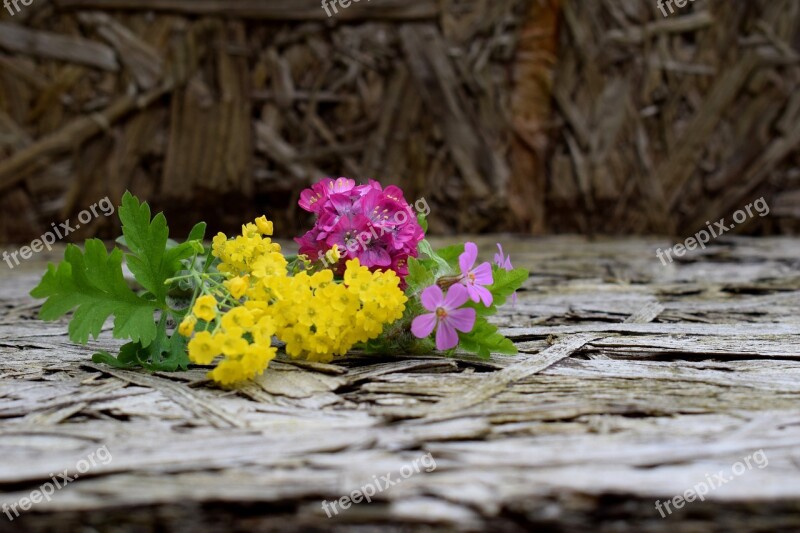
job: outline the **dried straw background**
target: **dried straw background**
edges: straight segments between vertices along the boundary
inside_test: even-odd
[[[593,233],[674,233],[684,237],[725,216],[730,224],[732,213],[763,196],[772,209],[769,217],[755,219],[735,230],[753,233],[791,232],[800,228],[800,100],[800,3],[792,0],[698,0],[666,19],[655,9],[656,1],[605,0],[596,2],[576,1],[565,4],[556,79],[553,94],[557,111],[556,131],[543,140],[553,139],[542,186],[547,188],[547,205],[542,228]]]
[[[791,0],[700,0],[664,19],[650,0],[378,0],[353,4],[330,20],[316,0],[38,0],[13,17],[3,10],[0,25],[0,241],[26,241],[108,195],[115,200],[128,188],[164,209],[178,232],[203,217],[216,229],[231,229],[247,217],[267,210],[286,235],[308,222],[294,207],[299,190],[323,175],[346,175],[401,184],[411,198],[425,197],[433,207],[431,226],[435,232],[495,231],[613,233],[690,232],[764,195],[772,208],[771,217],[754,219],[743,231],[768,233],[794,231],[799,224],[800,69],[800,4]],[[118,231],[112,219],[101,219],[71,237],[112,236]]]

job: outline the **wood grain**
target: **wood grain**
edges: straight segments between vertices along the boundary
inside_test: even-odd
[[[68,343],[65,323],[43,324],[33,319],[38,305],[26,296],[50,255],[3,273],[0,295],[0,503],[12,503],[105,444],[113,456],[11,523],[0,520],[0,530],[107,529],[213,530],[224,521],[229,529],[342,529],[527,531],[542,528],[567,531],[786,531],[800,529],[800,322],[800,240],[727,238],[686,260],[664,268],[653,251],[669,244],[659,240],[587,240],[567,237],[503,242],[516,264],[533,271],[515,306],[503,308],[494,321],[516,342],[521,354],[480,361],[458,352],[454,357],[422,356],[372,357],[356,353],[327,364],[303,363],[280,357],[259,380],[229,392],[211,386],[202,367],[178,375],[123,371],[88,363],[95,349],[115,349],[119,343],[104,339],[83,347]],[[420,472],[329,519],[321,506],[387,473],[399,480],[401,468],[430,452],[436,470]],[[731,481],[662,519],[654,502],[670,499],[723,470]],[[731,476],[731,466],[761,450],[769,463]]]

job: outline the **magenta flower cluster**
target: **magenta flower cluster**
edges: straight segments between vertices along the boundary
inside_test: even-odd
[[[337,245],[344,258],[358,258],[361,264],[372,269],[393,269],[402,280],[408,273],[407,258],[418,256],[418,245],[425,235],[415,216],[413,209],[406,201],[400,188],[395,186],[382,187],[378,182],[371,180],[366,185],[357,185],[354,180],[346,178],[325,178],[311,188],[302,191],[299,202],[300,207],[317,216],[314,227],[303,236],[295,239],[299,246],[299,252],[313,259],[323,259],[326,251]]]
[[[475,267],[478,254],[478,249],[476,243],[466,242],[464,251],[459,257],[460,272],[454,284],[450,286],[446,294],[436,284],[424,290],[421,295],[421,303],[426,310],[431,311],[414,318],[410,331],[418,338],[426,338],[436,329],[436,346],[438,350],[447,350],[457,347],[459,340],[458,331],[469,333],[474,326],[477,314],[473,307],[462,307],[467,301],[480,302],[487,307],[492,306],[493,296],[487,287],[493,284],[492,266],[486,261]]]

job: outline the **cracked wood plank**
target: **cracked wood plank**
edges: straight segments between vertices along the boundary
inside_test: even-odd
[[[45,325],[32,319],[37,305],[26,296],[44,265],[36,260],[3,275],[0,299],[0,503],[13,504],[46,481],[49,473],[69,469],[104,444],[114,456],[15,520],[13,529],[104,529],[109,522],[162,530],[207,529],[222,519],[242,529],[304,529],[381,527],[396,530],[530,530],[538,526],[566,530],[670,532],[695,528],[731,531],[798,530],[800,503],[800,360],[800,239],[720,239],[702,253],[664,268],[653,251],[669,244],[655,239],[587,240],[561,237],[507,242],[515,263],[533,271],[515,306],[504,307],[494,319],[520,348],[520,355],[478,360],[467,355],[375,357],[355,353],[326,365],[279,358],[265,376],[235,392],[215,388],[205,379],[205,367],[175,374],[122,371],[89,363],[92,352],[118,349],[120,343],[104,337],[83,347],[68,342],[65,321]],[[653,503],[670,499],[761,450],[769,465],[752,468],[663,520]],[[422,471],[329,519],[321,506],[387,474],[400,479],[400,469],[430,452],[436,470]]]

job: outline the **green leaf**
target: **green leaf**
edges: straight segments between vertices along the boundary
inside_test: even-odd
[[[179,368],[185,370],[188,368],[189,362],[187,351],[187,340],[175,331],[171,337],[166,332],[166,320],[163,316],[158,326],[158,334],[155,341],[149,346],[145,348],[141,348],[137,356],[141,365],[145,368],[152,371],[160,371],[173,372]]]
[[[452,270],[451,266],[433,250],[431,244],[426,240],[424,239],[418,243],[418,249],[421,254],[433,260],[437,266],[437,272],[434,274],[438,277],[444,275],[450,274]]]
[[[424,213],[418,213],[417,216],[417,220],[418,224],[422,227],[424,233],[428,231],[428,224],[426,216]]]
[[[165,307],[168,290],[164,282],[182,269],[181,260],[190,258],[194,253],[194,246],[190,241],[168,249],[168,238],[169,230],[163,213],[159,213],[151,220],[150,206],[145,202],[140,203],[138,199],[127,191],[122,199],[122,204],[119,209],[119,215],[126,244],[131,253],[126,255],[127,264],[141,286],[154,295],[161,307]]]
[[[518,268],[508,271],[493,264],[493,284],[487,287],[492,294],[493,298],[493,307],[497,307],[502,306],[513,293],[518,290],[528,277],[529,273],[527,270]]]
[[[458,244],[450,246],[437,250],[436,252],[438,255],[440,257],[450,265],[454,270],[458,270],[458,259],[460,255],[464,253],[465,245],[463,244]]]
[[[170,338],[170,342],[167,346],[167,350],[163,350],[159,355],[160,361],[154,362],[149,368],[160,371],[171,372],[178,370],[187,370],[190,363],[188,356],[188,340],[181,335],[176,330]],[[156,358],[151,354],[151,360]]]
[[[487,322],[485,318],[478,317],[472,331],[468,333],[459,333],[460,342],[459,345],[464,350],[474,353],[483,358],[489,358],[492,353],[499,353],[503,354],[514,355],[518,353],[516,346],[508,339],[499,333],[497,327]]]
[[[171,311],[167,302],[169,288],[165,282],[187,267],[185,260],[207,252],[202,243],[206,229],[205,223],[199,223],[191,230],[188,241],[181,244],[169,239],[169,231],[164,215],[160,213],[151,219],[150,207],[126,191],[118,212],[123,225],[123,236],[116,240],[131,252],[124,256],[137,281],[146,291],[140,295],[128,288],[122,273],[122,250],[114,249],[109,255],[100,240],[86,241],[85,253],[72,244],[67,247],[64,261],[57,266],[50,265],[41,282],[30,294],[37,298],[47,298],[39,315],[45,320],[54,320],[74,310],[69,326],[70,339],[84,344],[92,337],[98,337],[106,320],[114,316],[114,337],[132,341],[122,346],[117,358],[105,351],[94,354],[92,360],[120,368],[144,367],[153,371],[171,371],[188,368],[187,339],[176,333],[167,335],[166,326],[169,317],[181,318],[185,311]],[[157,325],[154,321],[155,311],[161,311],[161,318]],[[206,268],[211,268],[209,248]]]
[[[405,280],[408,286],[410,294],[415,294],[435,283],[435,278],[434,274],[435,264],[431,259],[420,260],[409,256],[408,263],[408,267],[409,273]]]
[[[204,239],[207,226],[205,222],[200,222],[195,225],[190,232],[187,241],[201,241]]]
[[[471,301],[473,300],[468,300],[463,307],[467,307],[475,309],[476,315],[480,317],[485,316],[490,316],[496,314],[497,310],[497,306],[494,305],[494,303],[490,306],[485,306],[481,301],[477,302]]]
[[[99,364],[106,364],[116,368],[129,369],[141,366],[138,358],[138,354],[141,349],[141,344],[131,342],[121,346],[120,353],[117,357],[112,356],[109,352],[103,351],[93,354],[92,361]]]
[[[121,263],[123,254],[117,249],[108,254],[102,241],[93,238],[85,243],[85,255],[76,245],[68,245],[65,254],[65,260],[57,266],[50,264],[40,284],[30,292],[33,298],[47,298],[40,312],[40,318],[44,320],[56,320],[75,308],[74,315],[68,327],[70,339],[75,343],[86,344],[90,337],[98,338],[104,324],[110,316],[114,315],[114,338],[131,339],[146,346],[156,338],[156,326],[154,322],[154,312],[158,307],[156,303],[139,296],[129,289],[123,277]]]
[[[92,360],[97,363],[107,364],[114,367],[130,369],[141,366],[151,371],[158,371],[173,372],[179,369],[186,370],[190,362],[188,358],[186,346],[188,341],[175,331],[171,337],[166,334],[166,320],[162,320],[159,324],[157,337],[149,346],[145,347],[135,342],[128,343],[122,346],[120,353],[116,358],[107,352],[100,352],[93,355]]]

